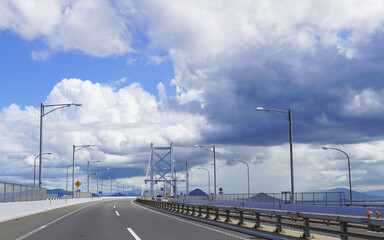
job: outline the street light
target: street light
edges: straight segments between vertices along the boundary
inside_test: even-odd
[[[210,173],[208,169],[206,168],[197,168],[199,169],[206,170],[208,174],[208,184],[209,196],[208,200],[209,199],[211,194],[210,189]]]
[[[240,162],[245,164],[247,168],[248,184],[248,202],[250,202],[250,185],[249,170],[249,166],[245,161],[239,160],[232,160],[235,162]]]
[[[211,149],[211,147],[208,147],[200,145],[195,145],[195,147],[199,147],[207,150],[213,152],[214,160],[214,190],[215,200],[216,198],[216,154],[215,147],[214,145]]]
[[[72,182],[73,198],[75,198],[74,193],[74,186],[75,182],[74,184],[75,174],[75,166],[74,168],[75,162],[75,152],[76,152],[82,149],[94,146],[96,145],[73,145],[73,169]],[[76,149],[77,148],[79,149]]]
[[[341,152],[346,155],[346,156],[348,160],[348,165],[349,175],[349,179],[350,195],[350,203],[351,207],[353,204],[352,195],[352,191],[351,176],[350,159],[348,154],[345,152],[339,149],[331,147],[322,147],[323,150],[327,150],[330,149],[335,150]]]
[[[90,175],[89,173],[90,165],[94,164],[98,162],[103,162],[100,160],[96,160],[98,161],[88,161],[87,170],[87,191],[89,194],[89,185],[90,185],[89,181]]]
[[[59,109],[72,106],[81,106],[83,105],[74,103],[64,104],[57,104],[45,105],[42,103],[41,102],[40,121],[40,142],[39,157],[40,155],[39,162],[39,188],[43,187],[42,186],[42,174],[43,150],[43,117],[52,112]],[[45,109],[47,106],[47,108],[51,107],[55,107],[55,108],[45,113]]]
[[[189,196],[189,181],[188,166],[188,161],[185,161],[186,171],[186,195]],[[185,162],[175,161],[173,162],[178,163],[183,163]]]
[[[71,165],[70,164],[67,168],[66,179],[66,195],[68,198],[68,171],[69,167],[73,166]],[[78,164],[75,164],[75,166],[78,166]]]
[[[34,185],[33,185],[35,189],[35,185],[36,171],[36,159],[41,155],[37,155],[34,160]],[[50,155],[53,153],[43,153],[43,156],[45,154]]]
[[[257,111],[266,111],[274,114],[288,121],[289,123],[289,127],[290,147],[290,160],[291,180],[291,190],[290,203],[293,204],[294,204],[295,197],[294,196],[295,192],[294,191],[294,180],[293,161],[293,146],[292,127],[292,114],[290,109],[287,111],[283,110],[269,109],[261,107],[257,107],[256,110]],[[288,118],[285,116],[279,113],[286,113],[288,114]]]
[[[98,191],[99,183],[99,172],[104,170],[108,170],[111,168],[105,168],[103,169],[97,169],[97,195],[99,198],[99,189]]]

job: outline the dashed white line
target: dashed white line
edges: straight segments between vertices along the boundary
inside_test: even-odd
[[[131,228],[127,228],[127,229],[135,239],[136,240],[141,240],[137,235]]]
[[[119,211],[115,211],[116,215],[119,216],[121,215],[117,212]]]

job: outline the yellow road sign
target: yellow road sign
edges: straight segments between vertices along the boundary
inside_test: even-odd
[[[81,182],[78,181],[74,184],[78,187],[81,185]]]

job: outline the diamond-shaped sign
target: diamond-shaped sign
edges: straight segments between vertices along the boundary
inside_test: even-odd
[[[81,185],[81,182],[78,181],[74,184],[78,187]]]

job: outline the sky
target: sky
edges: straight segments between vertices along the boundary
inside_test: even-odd
[[[34,159],[39,153],[40,104],[81,103],[82,107],[70,107],[51,112],[43,118],[43,149],[53,155],[43,155],[43,187],[65,189],[67,167],[72,164],[72,145],[96,145],[76,152],[76,179],[82,183],[81,190],[86,191],[87,161],[103,161],[91,165],[91,173],[103,168],[111,168],[100,173],[101,178],[110,178],[124,186],[144,187],[151,143],[159,147],[174,145],[174,159],[179,162],[189,161],[190,189],[200,188],[208,192],[206,172],[198,168],[204,167],[210,170],[213,184],[213,157],[211,152],[193,145],[215,146],[217,153],[217,188],[222,187],[225,193],[247,193],[246,165],[232,161],[238,159],[246,162],[250,165],[251,193],[290,191],[289,121],[264,111],[255,111],[256,107],[292,111],[294,174],[295,192],[318,191],[348,186],[348,165],[346,156],[340,152],[332,150],[323,151],[322,146],[338,148],[350,155],[353,190],[364,191],[384,189],[384,1],[338,0],[310,1],[305,0],[215,1],[89,0],[1,0],[0,7],[0,181],[31,185],[33,180]],[[97,188],[94,175],[91,179],[91,192]],[[176,164],[178,173],[185,170],[183,164]]]

